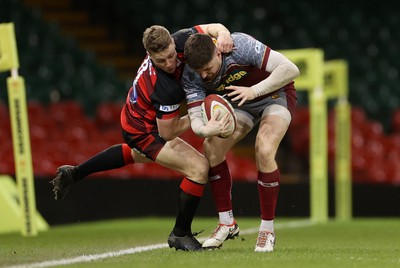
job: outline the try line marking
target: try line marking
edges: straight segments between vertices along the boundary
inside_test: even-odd
[[[103,259],[116,257],[144,252],[168,247],[168,243],[162,243],[145,246],[140,246],[112,252],[108,252],[99,254],[83,255],[80,256],[62,259],[31,263],[5,267],[3,268],[36,268],[56,266],[65,265],[95,261]],[[309,220],[303,220],[301,221],[296,221],[284,223],[276,223],[274,229],[281,229],[296,228],[308,226],[316,224]],[[258,227],[254,228],[246,229],[240,231],[240,234],[252,234],[258,232]],[[206,237],[198,239],[200,242],[204,242],[208,238]]]

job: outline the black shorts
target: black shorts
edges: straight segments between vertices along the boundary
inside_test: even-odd
[[[124,130],[122,130],[123,137],[128,146],[142,154],[151,160],[155,161],[159,153],[164,146],[166,142],[159,134],[158,132],[135,134],[129,133]]]

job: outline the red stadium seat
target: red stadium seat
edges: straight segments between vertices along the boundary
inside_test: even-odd
[[[38,120],[44,120],[48,115],[48,113],[46,107],[42,104],[38,102],[34,101],[30,101],[27,105],[28,117],[29,119],[33,118],[35,121]]]
[[[301,106],[302,107],[297,107],[294,113],[292,121],[290,126],[288,130],[288,135],[290,143],[292,147],[293,152],[297,155],[303,156],[304,155],[308,155],[309,149],[309,138],[310,134],[309,129],[310,123],[309,108]]]
[[[399,167],[397,163],[391,163],[386,167],[387,171],[387,176],[388,182],[389,182],[394,185],[400,185],[400,165]]]
[[[72,101],[67,101],[63,102],[53,103],[48,106],[48,111],[57,125],[60,127],[64,126],[75,125],[75,122],[78,121],[82,120],[83,117],[84,119],[84,112],[82,107],[78,102]]]
[[[366,117],[365,113],[363,109],[359,107],[352,107],[351,112],[351,118],[352,124],[357,124],[362,123],[366,121]]]
[[[96,122],[100,128],[119,128],[120,124],[120,115],[123,105],[120,103],[108,102],[110,103],[102,103],[97,106],[96,113]]]
[[[400,133],[400,109],[396,109],[393,113],[392,118],[392,128],[393,132]]]

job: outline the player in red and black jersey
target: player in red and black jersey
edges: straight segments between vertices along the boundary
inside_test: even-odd
[[[124,136],[131,148],[134,148],[155,162],[156,158],[165,141],[174,139],[189,128],[189,116],[179,117],[179,112],[180,104],[185,98],[185,93],[181,85],[180,81],[184,59],[183,58],[183,48],[186,41],[189,36],[195,33],[204,31],[201,26],[181,30],[171,35],[161,26],[152,26],[144,33],[143,42],[145,47],[149,54],[145,59],[138,71],[135,79],[126,99],[126,103],[121,113],[121,123],[122,127],[125,132]],[[161,42],[162,46],[158,46]]]
[[[180,172],[185,176],[180,186],[178,208],[178,213],[174,227],[168,239],[169,246],[177,249],[198,251],[202,250],[202,246],[193,236],[191,232],[191,224],[205,185],[208,179],[208,162],[205,157],[178,136],[191,127],[188,115],[180,117],[179,108],[185,96],[179,80],[182,72],[183,60],[183,50],[186,39],[192,34],[199,32],[204,33],[216,38],[222,52],[232,50],[233,43],[228,30],[222,24],[208,24],[178,31],[171,35],[163,26],[153,26],[145,30],[143,37],[143,43],[148,54],[138,71],[131,88],[128,93],[125,104],[121,112],[121,124],[126,144],[116,145],[111,147],[78,166],[62,166],[58,168],[56,178],[52,181],[56,199],[62,199],[74,183],[95,172],[118,168],[131,163],[141,163],[155,161],[161,165]],[[222,132],[228,120],[210,120],[208,127],[217,133]]]

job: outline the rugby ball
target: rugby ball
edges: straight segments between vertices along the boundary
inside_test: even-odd
[[[215,94],[209,94],[204,100],[201,107],[202,111],[202,115],[204,123],[207,124],[216,111],[219,110],[220,112],[217,120],[220,120],[226,113],[230,113],[230,120],[229,131],[224,135],[220,135],[221,138],[226,138],[232,135],[235,131],[237,122],[236,115],[232,106],[227,100],[219,95]]]

